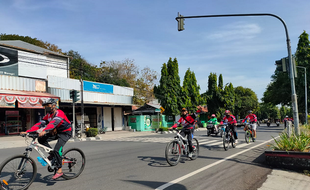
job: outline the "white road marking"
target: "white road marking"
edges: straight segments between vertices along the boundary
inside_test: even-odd
[[[275,139],[271,139],[269,140],[252,147],[248,149],[243,150],[237,153],[222,159],[223,160],[220,160],[211,164],[204,166],[204,167],[190,173],[181,177],[171,181],[165,184],[164,184],[154,190],[163,190],[168,187],[173,185],[182,181],[199,173],[208,169],[225,161],[237,156],[255,148],[272,141]],[[276,137],[277,138],[280,136]]]
[[[199,145],[207,144],[213,142],[218,141],[216,140],[210,140],[212,141],[202,142],[204,143],[199,143]],[[199,141],[198,140],[198,142],[199,142]]]

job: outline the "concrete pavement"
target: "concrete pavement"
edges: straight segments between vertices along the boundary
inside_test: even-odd
[[[263,184],[258,190],[304,190],[310,188],[310,177],[306,175],[300,173],[284,170],[277,169],[273,169],[273,171],[267,176],[267,180]],[[107,140],[111,139],[129,137],[148,136],[152,135],[157,136],[161,134],[148,131],[146,132],[140,132],[118,131],[108,132],[104,134],[100,134],[96,137],[90,137],[92,138],[86,137],[78,140],[70,139],[70,143],[74,143],[74,141],[87,141],[96,140],[98,141],[103,140]],[[26,147],[25,139],[20,136],[10,136],[8,137],[0,137],[0,149],[20,147]],[[50,143],[53,144],[57,142],[55,141]],[[204,128],[199,130],[205,130]]]

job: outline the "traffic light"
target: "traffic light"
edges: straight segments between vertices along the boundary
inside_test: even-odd
[[[80,97],[79,93],[81,92],[75,91],[74,103],[75,102],[76,102],[80,100],[80,98],[78,97]]]
[[[280,60],[275,61],[276,64],[275,65],[277,66],[276,70],[280,72],[287,72],[289,67],[288,66],[288,58],[283,58]]]
[[[183,31],[184,29],[184,18],[179,18],[177,19],[178,23],[178,31]],[[178,17],[183,17],[183,16],[178,13]]]
[[[76,90],[70,90],[70,99],[74,99],[74,96],[75,92],[74,91]]]
[[[79,93],[81,93],[75,90],[70,90],[70,99],[72,99],[74,103],[80,100],[80,98],[78,97],[80,97]]]

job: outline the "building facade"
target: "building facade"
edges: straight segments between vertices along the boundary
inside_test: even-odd
[[[28,129],[41,119],[45,115],[42,103],[46,98],[54,98],[58,100],[58,107],[64,111],[68,115],[69,119],[73,119],[73,106],[70,97],[70,90],[74,89],[80,91],[83,83],[84,114],[86,126],[100,128],[106,127],[108,131],[123,130],[125,125],[124,118],[124,112],[131,111],[133,92],[133,88],[122,87],[114,85],[98,83],[87,81],[81,81],[69,78],[69,57],[45,49],[19,40],[12,41],[0,41],[0,135],[4,135],[17,134]],[[77,123],[81,122],[81,100],[76,103],[76,119]]]

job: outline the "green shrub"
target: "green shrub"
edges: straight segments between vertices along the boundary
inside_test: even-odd
[[[291,151],[295,151],[308,152],[310,148],[310,136],[302,132],[300,136],[295,136],[297,135],[293,134],[289,137],[288,136],[285,132],[280,135],[280,139],[278,140],[274,138],[275,144],[271,145],[271,146],[274,150]]]
[[[87,132],[86,133],[87,137],[96,137],[98,133],[98,129],[96,128],[89,128]]]

